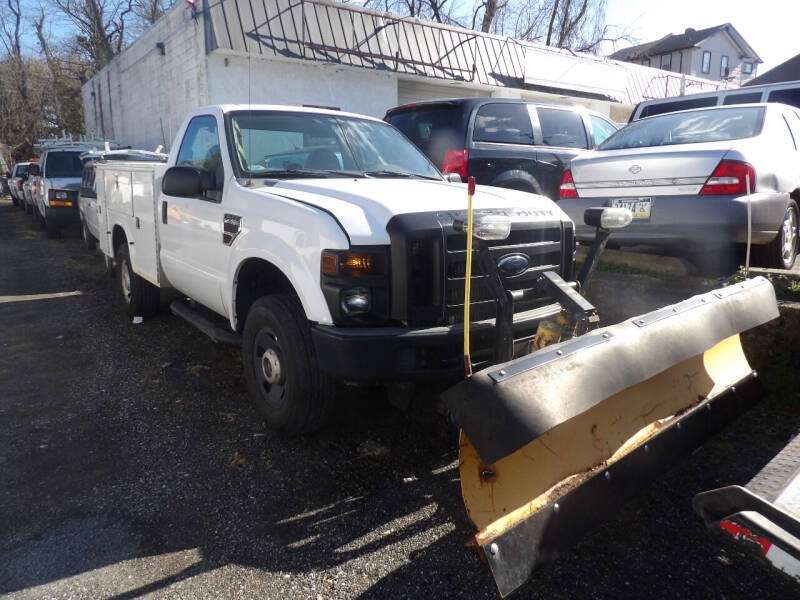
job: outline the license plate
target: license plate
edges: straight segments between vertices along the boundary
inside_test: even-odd
[[[632,213],[634,219],[649,219],[651,215],[652,203],[652,198],[633,198],[629,199],[619,199],[611,200],[610,206],[615,207],[628,208]]]

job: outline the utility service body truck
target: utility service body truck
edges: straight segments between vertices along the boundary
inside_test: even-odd
[[[595,308],[580,294],[612,229],[629,224],[632,214],[625,208],[589,208],[583,219],[597,234],[580,274],[574,270],[575,226],[560,208],[547,198],[518,191],[459,185],[446,178],[397,129],[376,119],[332,111],[271,106],[222,106],[199,108],[186,116],[166,163],[99,160],[94,164],[101,250],[114,261],[122,301],[130,317],[147,316],[158,309],[161,290],[174,290],[179,297],[170,308],[217,341],[240,343],[247,391],[271,427],[295,433],[321,428],[332,407],[335,381],[407,381],[422,378],[461,377],[442,397],[460,430],[459,469],[463,499],[475,531],[474,544],[485,556],[501,596],[525,583],[537,566],[551,559],[674,461],[702,443],[761,397],[760,385],[743,352],[737,334],[778,317],[774,288],[765,278],[755,278],[601,329]],[[782,509],[783,494],[733,486],[697,495],[695,508],[714,529],[766,536],[800,562],[800,522]],[[772,463],[765,468],[767,480],[791,483],[797,468],[776,471]],[[775,464],[800,464],[800,447],[789,446]]]
[[[171,288],[228,321],[227,332],[185,304],[172,307],[221,342],[244,335],[247,386],[271,425],[296,432],[318,427],[328,408],[334,380],[401,381],[423,377],[453,376],[463,373],[460,324],[464,296],[465,235],[453,227],[466,219],[466,186],[447,182],[422,154],[395,129],[379,120],[336,112],[275,107],[212,106],[191,112],[179,132],[166,164],[140,161],[96,161],[95,183],[105,235],[98,236],[100,249],[115,260],[126,305],[131,316],[148,316],[158,305],[158,290]],[[474,199],[477,212],[507,219],[510,238],[493,243],[492,256],[501,262],[511,290],[527,288],[538,274],[549,269],[568,279],[573,278],[573,222],[553,203],[544,197],[508,190],[480,187]],[[514,335],[519,344],[533,337],[539,320],[561,311],[555,299],[530,294],[515,304]],[[492,347],[493,300],[485,289],[474,291],[476,362]],[[303,396],[319,398],[318,406],[291,405]],[[266,323],[274,329],[259,337]]]

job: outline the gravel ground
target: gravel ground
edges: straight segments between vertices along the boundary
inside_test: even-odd
[[[239,351],[215,344],[166,312],[135,327],[122,315],[99,254],[84,252],[76,231],[48,241],[27,216],[3,199],[0,205],[0,591],[6,598],[495,598],[489,570],[465,543],[470,536],[459,493],[455,431],[432,409],[437,390],[420,390],[407,413],[389,406],[381,390],[343,388],[332,425],[317,435],[291,439],[269,432],[244,396]],[[746,482],[800,426],[794,395],[791,402],[769,402],[761,405],[664,476],[518,592],[518,598],[798,598],[800,587],[738,548],[710,535],[691,511],[690,499],[695,492],[725,484]],[[80,291],[79,295],[19,302],[10,296]],[[389,453],[364,452],[368,440]]]

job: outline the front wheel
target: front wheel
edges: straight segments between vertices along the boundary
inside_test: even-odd
[[[257,408],[271,428],[292,434],[309,432],[322,428],[332,411],[335,395],[335,381],[320,371],[307,319],[298,301],[290,295],[280,294],[260,298],[252,306],[247,315],[243,336],[242,354],[246,387]]]
[[[117,277],[118,288],[120,292],[123,307],[129,317],[149,317],[156,313],[159,307],[160,295],[159,288],[155,286],[138,275],[132,270],[127,244],[123,243],[117,250],[116,255]]]
[[[753,247],[755,261],[759,266],[783,269],[792,269],[796,258],[798,249],[798,206],[794,200],[790,200],[785,213],[777,235],[773,241],[766,245]]]

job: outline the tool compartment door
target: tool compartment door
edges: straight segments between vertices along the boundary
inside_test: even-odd
[[[133,226],[131,230],[136,251],[131,253],[132,259],[132,266],[135,272],[155,285],[160,285],[161,281],[158,254],[157,226],[155,220],[155,203],[158,196],[155,186],[155,171],[151,165],[132,167],[129,172],[132,195]]]

